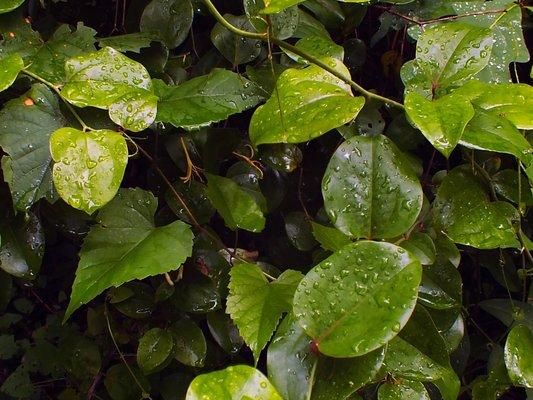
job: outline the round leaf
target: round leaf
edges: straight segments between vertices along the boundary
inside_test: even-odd
[[[201,329],[192,321],[187,319],[183,319],[173,324],[170,328],[174,337],[175,343],[175,356],[177,360],[186,365],[196,367],[201,367],[203,365],[207,350],[205,338]]]
[[[152,372],[165,363],[165,362],[171,355],[174,344],[172,334],[168,331],[157,328],[153,328],[145,333],[140,340],[137,352],[137,363],[142,370],[146,373]]]
[[[321,353],[334,357],[352,357],[365,354],[380,347],[395,336],[407,322],[415,305],[422,271],[420,263],[405,250],[392,244],[367,241],[362,241],[346,246],[313,268],[299,284],[294,299],[294,313],[300,324],[315,341]]]
[[[346,141],[340,146],[332,157],[324,175],[322,186],[325,207],[332,221],[343,233],[358,238],[392,238],[402,234],[410,228],[416,220],[422,207],[423,195],[420,183],[405,157],[390,140],[382,135],[374,137],[357,136]]]

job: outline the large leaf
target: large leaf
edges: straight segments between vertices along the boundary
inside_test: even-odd
[[[274,281],[269,283],[260,268],[254,264],[243,263],[233,267],[230,272],[231,278],[229,286],[230,292],[227,301],[227,311],[231,316],[245,342],[251,348],[257,363],[261,351],[270,339],[283,313],[290,311],[294,292],[302,277],[301,273],[290,270],[285,271]]]
[[[289,69],[283,72],[277,81],[274,93],[270,99],[263,105],[258,107],[251,119],[249,132],[252,142],[256,145],[268,143],[296,143],[308,141],[349,122],[355,118],[364,105],[364,97],[353,97],[347,88],[338,81],[334,76],[315,66],[311,66],[302,70],[296,69]]]
[[[382,135],[372,137],[356,136],[343,143],[331,158],[323,179],[322,186],[325,208],[336,227],[346,234],[358,238],[393,238],[407,231],[417,219],[422,206],[423,194],[419,180],[405,157],[390,140]]]
[[[20,71],[24,68],[24,64],[23,60],[19,54],[15,53],[3,58],[0,58],[0,91],[4,90],[11,86],[16,79]]]
[[[98,224],[92,227],[83,244],[75,280],[72,289],[71,299],[65,315],[65,320],[78,308],[91,300],[107,288],[120,285],[125,282],[167,272],[176,269],[191,255],[193,235],[188,226],[179,220],[163,227],[154,227],[154,216],[157,206],[157,201],[151,193],[138,189],[122,189],[107,206],[100,211],[97,217]]]
[[[443,23],[427,28],[419,38],[417,44],[416,59],[408,62],[402,67],[401,74],[407,92],[415,90],[426,97],[430,97],[436,93],[451,86],[456,86],[470,78],[483,69],[488,64],[493,41],[490,30],[482,28],[478,28],[459,23]]]
[[[118,132],[106,130],[101,130],[84,132],[73,128],[61,128],[53,133],[50,139],[50,149],[52,157],[55,162],[53,169],[53,181],[60,196],[71,206],[91,214],[112,200],[120,187],[128,159],[128,151],[125,138]]]
[[[346,246],[313,268],[300,283],[294,298],[294,314],[308,335],[312,337],[321,353],[334,357],[351,357],[365,354],[380,347],[395,336],[407,322],[415,304],[422,271],[420,263],[405,250],[392,244],[367,241],[361,241]]]
[[[225,58],[235,66],[253,61],[254,59],[258,57],[261,51],[261,41],[257,39],[252,39],[240,36],[232,32],[220,23],[217,23],[211,32],[211,39],[214,45]],[[225,14],[224,18],[234,26],[245,31],[252,31],[255,30],[246,16],[236,16],[229,14]]]
[[[51,169],[52,161],[49,144],[49,138],[54,131],[66,125],[66,121],[60,111],[57,97],[44,84],[35,84],[25,95],[9,101],[0,112],[0,146],[10,157],[4,157],[2,164],[4,176],[10,187],[14,204],[17,209],[24,211],[41,198],[45,198],[51,202],[57,200],[57,194],[53,186]]]
[[[465,128],[474,115],[474,108],[468,100],[462,97],[453,94],[445,96],[433,101],[427,99],[423,96],[416,92],[409,92],[405,98],[405,108],[408,116],[415,126],[419,129],[435,148],[441,152],[445,157],[449,157],[451,153],[461,138]]]
[[[265,225],[265,219],[261,205],[257,201],[254,192],[241,187],[231,179],[210,174],[206,174],[208,180],[207,191],[207,196],[224,220],[227,226],[232,229],[241,228],[253,232],[259,232],[263,230]]]
[[[194,11],[190,0],[152,0],[143,11],[140,22],[140,28],[141,32],[149,34],[153,37],[158,39],[170,49],[176,48],[185,40],[190,30],[192,24]]]
[[[95,50],[94,44],[96,31],[91,28],[85,26],[79,22],[77,28],[73,33],[68,25],[62,25],[57,29],[49,40],[43,44],[32,58],[32,62],[28,69],[54,84],[59,85],[65,83],[65,61],[70,58],[76,56]]]
[[[433,207],[433,213],[436,222],[447,236],[455,242],[482,249],[513,247],[518,247],[519,245],[512,223],[518,218],[517,212],[511,204],[504,202],[490,202],[487,191],[479,179],[470,172],[468,166],[460,166],[451,171],[443,181],[438,191]]]
[[[516,325],[510,332],[507,338],[504,351],[505,363],[511,380],[517,385],[533,388],[533,334],[527,326],[523,325]]]
[[[157,121],[170,122],[174,126],[188,129],[197,129],[225,119],[231,115],[241,112],[257,105],[263,97],[259,88],[247,79],[233,72],[223,69],[214,69],[210,74],[194,78],[177,86],[169,86],[158,80],[154,81],[156,93],[160,99],[158,104]]]
[[[73,104],[79,107],[90,106],[110,110],[110,117],[114,122],[131,131],[140,131],[146,129],[156,118],[157,98],[152,92],[152,84],[149,74],[143,65],[128,58],[110,47],[106,47],[96,52],[85,54],[69,59],[66,63],[66,84],[62,90],[63,97]]]
[[[239,399],[243,400],[247,399],[260,400],[283,400],[276,390],[264,375],[259,371],[249,366],[243,365],[229,366],[224,370],[217,371],[197,376],[190,385],[186,395],[186,400],[203,400],[211,398],[218,400],[234,400]]]

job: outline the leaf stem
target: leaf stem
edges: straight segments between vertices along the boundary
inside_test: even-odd
[[[24,68],[21,72],[30,77],[44,84],[54,91],[61,99],[74,117],[75,117],[84,132],[88,130],[95,130],[86,124],[73,107],[64,97],[61,93],[60,86],[54,84],[50,82],[38,75]]]
[[[373,99],[378,100],[395,107],[403,109],[404,108],[403,104],[372,92],[364,88],[348,77],[333,68],[321,60],[294,46],[274,37],[269,37],[268,32],[262,33],[251,32],[242,30],[236,27],[226,20],[219,12],[211,1],[212,0],[203,0],[212,15],[214,16],[217,21],[233,33],[243,37],[270,42],[284,49],[300,56],[311,63],[320,67],[351,86],[354,89],[369,99]]]

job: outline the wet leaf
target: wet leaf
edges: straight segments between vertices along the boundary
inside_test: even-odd
[[[230,292],[227,302],[227,311],[231,316],[245,342],[252,350],[256,363],[262,350],[270,339],[283,313],[290,311],[292,304],[292,299],[295,290],[302,277],[301,273],[290,270],[285,271],[275,280],[270,283],[256,264],[243,263],[233,267],[230,272],[231,278],[229,286]]]
[[[358,238],[391,238],[400,235],[409,229],[416,220],[422,207],[422,190],[418,179],[403,155],[389,139],[382,135],[375,137],[356,136],[340,145],[332,157],[326,170],[322,183],[322,191],[325,207],[333,224],[345,234]]]
[[[153,328],[148,331],[140,338],[137,353],[137,363],[143,372],[147,374],[153,372],[163,365],[168,360],[172,353],[174,347],[174,343],[172,335],[168,330],[163,330],[159,328]]]
[[[416,302],[417,290],[421,275],[421,264],[405,250],[391,244],[366,241],[361,241],[346,246],[313,268],[300,283],[294,298],[294,312],[297,319],[308,335],[312,337],[321,353],[333,357],[352,357],[365,354],[380,347],[395,336],[407,322]],[[359,310],[366,310],[362,314]]]
[[[263,14],[274,14],[282,11],[287,8],[299,4],[305,0],[263,0],[265,7],[261,12]]]
[[[327,250],[334,251],[339,250],[350,242],[350,238],[336,228],[327,226],[313,222],[311,222],[313,235],[323,248]]]
[[[290,38],[294,33],[298,25],[299,18],[298,7],[289,7],[277,13],[269,15],[267,21],[267,16],[260,14],[264,6],[263,0],[244,0],[243,2],[246,15],[253,26],[258,32],[266,32],[268,29],[272,36],[282,40]]]
[[[404,380],[399,383],[384,383],[379,387],[378,396],[378,400],[430,400],[430,397],[422,383],[415,381]]]
[[[194,367],[202,367],[206,356],[207,350],[206,340],[202,331],[193,321],[187,319],[183,319],[176,322],[170,327],[175,343],[175,347],[174,354],[176,359],[183,364]]]
[[[533,334],[527,326],[523,325],[516,325],[510,332],[507,338],[504,351],[505,362],[509,376],[516,385],[524,386],[528,388],[533,388]]]
[[[148,34],[158,39],[170,49],[173,49],[180,45],[187,37],[192,25],[194,11],[190,0],[152,0],[146,7],[143,12],[140,21],[140,29],[142,33]]]
[[[239,333],[238,329],[234,324],[227,313],[220,311],[207,314],[207,322],[209,330],[217,343],[229,354],[235,354],[240,350],[243,344],[243,340]]]
[[[211,32],[211,40],[215,46],[223,56],[235,66],[250,62],[257,58],[261,51],[261,41],[256,39],[252,39],[240,36],[232,32],[218,22]],[[225,14],[224,18],[237,28],[246,31],[252,31],[255,30],[246,16],[236,16],[229,14]]]
[[[140,32],[136,32],[138,33],[133,33],[115,36],[108,37],[99,39],[98,43],[100,47],[111,47],[121,52],[131,52],[140,53],[141,49],[144,48],[150,47],[151,42],[154,38],[153,34]]]
[[[518,177],[518,173],[516,170],[506,169],[500,171],[491,177],[496,193],[506,199],[516,204],[519,204],[519,198],[521,203],[525,203],[528,207],[533,205],[533,193],[522,185],[521,191],[519,191]],[[527,178],[522,175],[522,182],[527,182]]]
[[[85,239],[80,255],[80,261],[73,286],[70,303],[65,315],[65,320],[78,308],[92,299],[106,289],[136,279],[142,279],[148,276],[160,274],[179,268],[192,251],[192,233],[187,225],[179,220],[162,227],[154,227],[153,217],[158,204],[152,194],[139,189],[122,189],[117,195],[114,200],[99,212],[97,225],[93,226]]]
[[[24,67],[24,63],[21,57],[18,53],[16,53],[0,59],[0,92],[10,87],[16,79],[19,73]]]
[[[422,265],[430,265],[434,263],[436,258],[436,250],[435,245],[432,240],[430,236],[424,233],[416,232],[409,236],[409,238],[401,242],[401,247],[402,247],[410,252],[419,260]]]

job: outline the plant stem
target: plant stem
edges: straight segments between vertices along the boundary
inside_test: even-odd
[[[70,103],[64,98],[58,85],[55,85],[38,75],[24,68],[21,72],[30,77],[44,84],[54,91],[58,95],[81,126],[83,131],[94,130],[94,129],[87,125],[79,115]]]
[[[242,30],[236,27],[226,20],[218,11],[211,0],[204,0],[204,1],[210,12],[215,18],[221,24],[233,33],[243,37],[259,40],[266,42],[270,42],[284,49],[300,56],[311,63],[320,67],[346,83],[369,99],[373,99],[378,100],[395,107],[403,109],[404,105],[396,101],[374,93],[364,88],[348,77],[333,68],[321,60],[298,48],[274,37],[269,37],[268,32],[262,33],[251,32]]]

